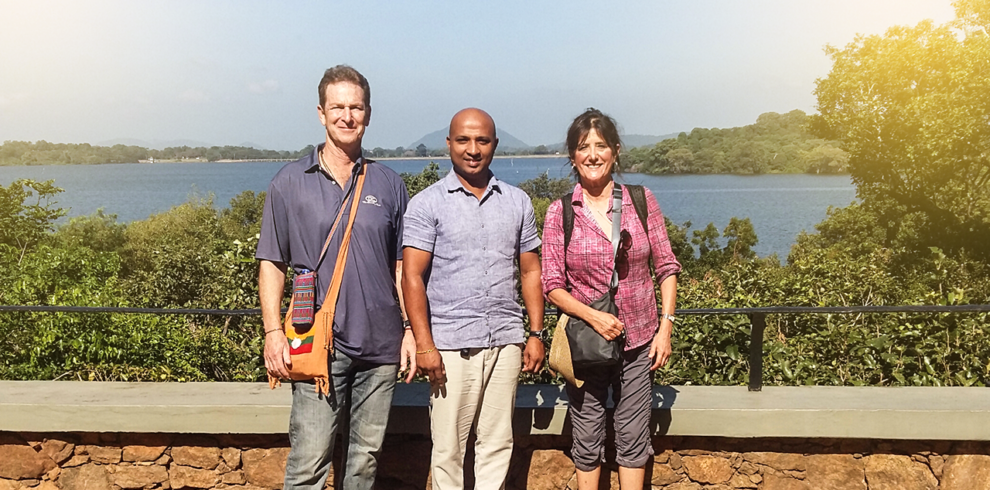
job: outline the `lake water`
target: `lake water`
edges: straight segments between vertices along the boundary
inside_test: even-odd
[[[664,213],[676,223],[692,222],[692,229],[702,229],[711,221],[722,231],[732,216],[750,218],[760,240],[755,249],[761,257],[776,252],[783,260],[801,230],[813,231],[814,225],[824,219],[829,206],[846,206],[855,200],[855,190],[848,176],[780,175],[743,176],[715,175],[653,176],[640,174],[626,174],[618,178],[620,182],[645,185],[655,193]],[[226,206],[230,199],[244,190],[263,191],[284,162],[247,162],[243,163],[170,163],[0,167],[0,184],[7,185],[19,178],[42,180],[54,179],[56,185],[66,190],[58,196],[58,205],[69,210],[69,216],[89,215],[100,208],[124,222],[143,219],[186,201],[191,196],[213,196],[217,207]],[[493,172],[502,180],[514,184],[548,173],[552,178],[569,176],[569,167],[566,158],[496,158],[492,165]],[[392,160],[382,162],[399,172],[419,173],[430,160]],[[450,167],[450,161],[441,158],[436,161],[445,173]]]

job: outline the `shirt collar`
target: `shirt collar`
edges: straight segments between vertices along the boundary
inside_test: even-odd
[[[317,171],[320,166],[319,152],[324,148],[326,143],[321,143],[310,153],[309,158],[308,165],[304,171],[308,173],[312,173]],[[367,162],[361,154],[356,163],[360,166]]]
[[[467,194],[473,194],[466,189],[457,176],[453,168],[452,168],[442,180],[445,190],[450,193],[460,190]],[[500,182],[492,172],[484,195],[487,195],[493,191],[497,191],[501,193]]]
[[[572,205],[577,205],[584,207],[583,187],[581,185],[579,181],[575,186],[572,195]],[[627,200],[632,198],[627,197],[627,192],[623,188],[622,199],[623,208],[627,205]],[[612,212],[613,203],[610,195],[608,212]],[[620,185],[617,182],[616,185]]]

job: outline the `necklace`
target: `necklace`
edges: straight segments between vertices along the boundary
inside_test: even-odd
[[[319,164],[322,169],[328,174],[329,174],[332,179],[340,185],[343,185],[343,183],[334,173],[330,168],[329,164],[325,161],[324,156],[321,150],[318,155],[319,157]]]
[[[608,200],[602,200],[596,203],[586,191],[584,193],[585,201],[590,209],[608,223],[612,220],[608,215]]]

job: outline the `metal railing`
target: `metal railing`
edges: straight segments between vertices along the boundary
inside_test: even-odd
[[[763,382],[763,345],[767,314],[850,314],[873,313],[990,313],[990,304],[978,305],[944,305],[861,306],[815,307],[783,306],[735,308],[701,309],[677,309],[677,316],[712,315],[718,316],[729,315],[745,315],[749,317],[751,326],[749,352],[749,362],[750,366],[748,390],[758,392],[762,390]],[[42,312],[151,314],[242,316],[260,315],[261,309],[222,310],[218,309],[145,308],[108,307],[0,305],[0,312]],[[545,309],[544,316],[557,316],[557,309]]]

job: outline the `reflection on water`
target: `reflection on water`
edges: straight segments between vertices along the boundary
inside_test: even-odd
[[[712,221],[721,231],[733,216],[751,218],[760,241],[754,248],[761,256],[777,253],[783,259],[800,230],[813,231],[813,225],[824,219],[828,206],[846,206],[855,199],[855,190],[847,176],[781,175],[746,176],[722,175],[655,176],[639,174],[623,174],[618,178],[619,182],[643,185],[652,190],[665,214],[676,223],[692,222],[692,229],[701,229]],[[57,198],[60,206],[69,210],[69,216],[88,215],[102,207],[106,213],[117,214],[121,221],[140,220],[185,201],[191,196],[213,196],[217,206],[226,206],[230,199],[244,190],[263,191],[284,162],[248,162],[244,163],[189,163],[121,164],[20,167],[0,167],[0,184],[7,185],[18,177],[39,180],[55,179],[55,184],[67,190]],[[566,158],[497,158],[491,168],[500,180],[515,184],[547,173],[551,178],[568,177],[571,170]],[[382,162],[399,172],[419,173],[430,160],[392,160]],[[437,160],[443,173],[450,169],[449,161]]]

